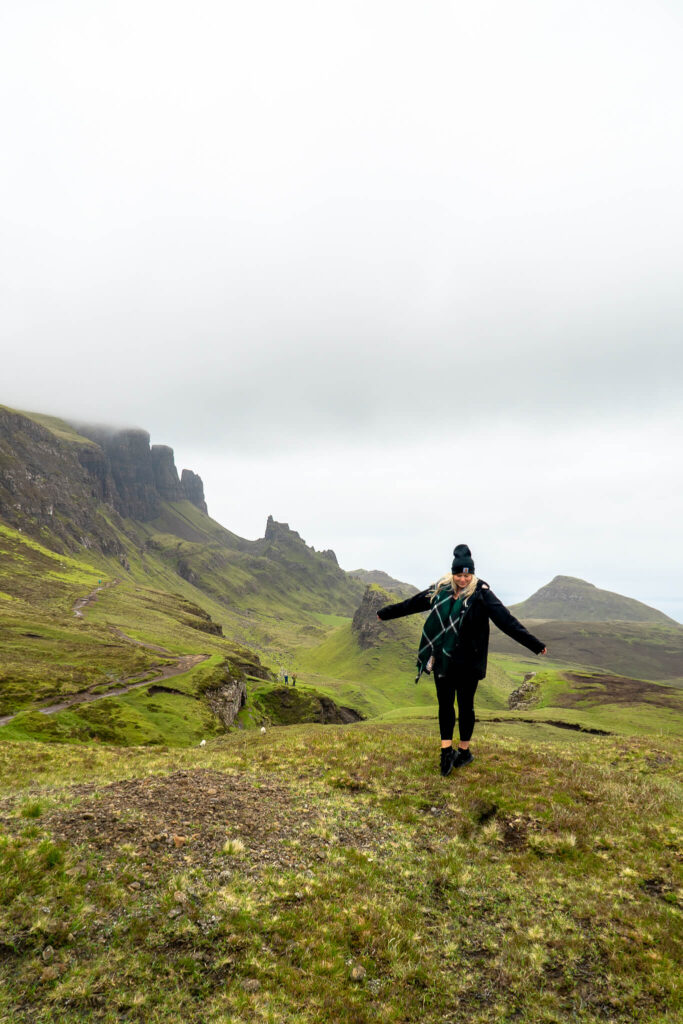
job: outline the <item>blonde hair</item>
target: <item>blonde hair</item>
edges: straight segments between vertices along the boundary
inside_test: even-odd
[[[437,580],[433,586],[432,601],[440,591],[445,587],[450,586],[455,594],[455,587],[453,581],[453,574],[449,572]],[[478,581],[478,577],[472,573],[472,577],[466,588],[460,593],[460,597],[466,600],[470,598],[474,592]]]

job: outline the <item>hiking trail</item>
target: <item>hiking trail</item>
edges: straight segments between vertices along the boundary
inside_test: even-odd
[[[173,664],[153,665],[145,671],[143,679],[140,672],[105,682],[97,682],[83,690],[65,696],[59,701],[36,709],[42,714],[51,715],[78,705],[124,694],[134,689],[182,675],[209,658],[208,654],[189,654],[177,655],[161,646],[134,639],[115,626],[109,626],[110,631],[128,643],[153,651],[173,660]],[[100,585],[84,597],[78,598],[73,607],[74,616],[84,619],[84,609],[92,605],[97,599],[101,591],[118,584],[120,580],[116,579]],[[11,722],[20,712],[0,717],[0,727]],[[99,692],[103,687],[107,687],[104,692]]]

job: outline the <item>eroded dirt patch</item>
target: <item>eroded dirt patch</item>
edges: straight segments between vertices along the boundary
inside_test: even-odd
[[[108,854],[116,854],[125,843],[151,858],[169,856],[180,863],[188,859],[208,866],[222,856],[222,849],[227,839],[239,839],[244,845],[244,864],[275,864],[285,867],[297,867],[302,858],[294,842],[306,836],[307,855],[322,855],[324,844],[310,831],[317,814],[278,781],[259,781],[243,775],[225,774],[207,770],[175,771],[170,775],[131,779],[100,787],[90,784],[73,787],[69,793],[79,801],[72,807],[50,811],[40,818],[40,823],[57,840],[76,845],[83,844]],[[19,820],[4,818],[6,828]],[[6,800],[0,812],[9,810]]]
[[[593,704],[611,704],[632,705],[644,703],[667,708],[681,707],[680,693],[676,688],[615,675],[596,675],[586,676],[568,672],[563,676],[575,686],[575,690],[557,695],[552,701],[556,706],[567,707],[575,707],[588,700]]]
[[[281,778],[255,778],[247,775],[198,769],[177,771],[169,775],[130,779],[106,785],[87,784],[74,786],[68,792],[70,807],[47,810],[37,821],[56,841],[74,845],[84,844],[102,854],[105,861],[116,857],[123,848],[131,848],[149,862],[175,862],[180,868],[189,861],[215,872],[238,865],[243,873],[255,873],[269,866],[299,870],[325,858],[332,847],[340,845],[381,854],[385,841],[398,827],[375,810],[369,815],[367,806],[345,810],[341,820],[333,821],[334,833],[328,833],[329,807],[318,806],[310,789],[300,793]],[[17,815],[18,805],[14,797],[0,801],[0,824],[8,831],[21,831],[27,820]],[[226,857],[223,848],[227,840],[238,840],[245,846],[238,857]]]

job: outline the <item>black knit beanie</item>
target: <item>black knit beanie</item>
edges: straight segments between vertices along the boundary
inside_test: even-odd
[[[468,546],[464,544],[458,544],[453,551],[454,557],[451,570],[453,575],[464,573],[474,574],[474,564],[470,550]]]

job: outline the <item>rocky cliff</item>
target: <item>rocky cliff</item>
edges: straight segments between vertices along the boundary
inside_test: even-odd
[[[184,470],[180,479],[175,465],[173,449],[165,445],[150,445],[150,434],[144,430],[132,429],[115,431],[90,425],[73,424],[79,434],[93,441],[104,457],[103,465],[94,464],[92,452],[84,450],[80,461],[100,486],[100,499],[113,506],[122,517],[146,521],[158,518],[162,501],[188,500],[208,515],[201,478],[190,470]]]
[[[208,516],[201,477],[187,468],[178,474],[172,447],[150,444],[150,433],[135,429],[119,430],[84,424],[71,424],[43,414],[18,412],[0,407],[0,520],[35,537],[54,550],[78,551],[79,546],[117,556],[125,569],[130,568],[132,557],[162,562],[177,575],[221,603],[253,612],[257,608],[267,609],[267,615],[292,619],[327,613],[353,615],[365,587],[342,571],[332,550],[316,551],[294,529],[269,517],[264,537],[253,542],[228,532]],[[181,505],[189,501],[199,510],[196,516]]]
[[[272,516],[268,516],[264,538],[253,543],[253,553],[266,558],[271,566],[272,587],[281,587],[290,601],[296,592],[309,592],[312,600],[307,609],[317,612],[331,611],[330,598],[337,611],[350,614],[357,605],[363,589],[360,582],[351,579],[339,565],[334,550],[317,551],[306,543],[296,531],[291,529],[288,524],[275,521]],[[316,602],[316,595],[320,595],[322,601]]]
[[[71,549],[80,545],[101,550],[106,554],[122,554],[123,549],[114,529],[102,514],[98,500],[111,495],[114,484],[104,453],[94,444],[84,438],[65,440],[48,428],[24,415],[0,406],[0,519],[23,532],[43,539],[50,538],[52,547]]]
[[[124,528],[124,519],[148,521],[159,516],[164,501],[189,500],[206,514],[202,480],[187,469],[179,479],[172,449],[164,445],[150,446],[150,435],[142,430],[114,431],[96,427],[70,425],[52,418],[22,413],[0,406],[0,519],[27,533],[69,548],[80,546],[99,550],[106,554],[124,555],[119,531]]]

